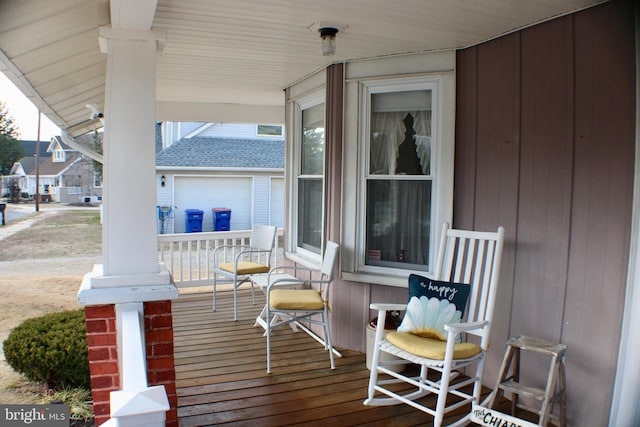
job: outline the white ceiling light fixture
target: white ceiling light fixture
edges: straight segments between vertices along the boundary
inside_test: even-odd
[[[335,54],[336,48],[336,34],[339,32],[344,32],[348,27],[348,25],[331,21],[317,21],[306,27],[311,32],[320,34],[321,42],[321,51],[324,56],[331,56]]]
[[[339,29],[335,27],[328,26],[326,27],[322,27],[317,30],[320,32],[321,42],[321,51],[324,56],[331,56],[335,54],[336,45],[336,41],[335,39],[336,35],[339,31]]]

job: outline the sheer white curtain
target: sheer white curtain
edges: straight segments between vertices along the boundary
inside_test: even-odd
[[[377,212],[368,216],[368,249],[379,250],[383,245],[381,261],[404,262],[427,268],[431,201],[431,180],[406,180],[396,173],[400,152],[399,147],[406,141],[409,146],[415,145],[415,153],[420,163],[420,175],[430,175],[431,141],[431,111],[404,111],[402,112],[380,112],[372,114],[370,153],[370,181],[368,185],[368,212]],[[375,175],[390,175],[396,178],[389,180],[375,180]],[[407,115],[411,115],[413,123],[407,119]]]
[[[404,127],[402,121],[403,113],[376,113],[372,115],[372,133],[370,147],[370,174],[393,175],[395,172],[395,160],[397,156],[398,147],[404,138]]]
[[[414,119],[414,130],[416,131],[415,140],[417,147],[417,153],[423,168],[423,173],[427,175],[431,173],[431,111],[412,112]]]
[[[404,141],[406,129],[403,120],[409,113],[413,118],[414,140],[417,146],[417,154],[420,159],[423,174],[430,174],[431,144],[431,111],[414,111],[412,112],[388,112],[372,114],[372,121],[371,125],[372,133],[370,148],[370,174],[394,175],[400,144]]]

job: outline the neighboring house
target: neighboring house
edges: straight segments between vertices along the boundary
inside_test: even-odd
[[[20,197],[22,193],[27,194],[26,187],[22,188],[22,184],[26,183],[26,178],[22,175],[13,175],[12,170],[10,175],[0,175],[0,197],[4,197],[12,199]],[[20,143],[24,150],[24,158],[34,157],[37,151],[46,155],[46,151],[51,141],[40,141],[38,144],[36,141],[28,140],[21,140]],[[13,170],[18,162],[11,166]]]
[[[37,162],[35,151],[36,141],[22,141],[27,155],[14,164],[9,175],[3,177],[3,193],[7,187],[17,182],[22,194],[31,197],[35,197],[37,184],[42,201],[48,201],[64,203],[93,203],[100,202],[102,198],[102,183],[100,174],[96,173],[93,162],[90,158],[75,150],[71,149],[63,143],[61,137],[55,136],[47,143],[40,141],[40,148]],[[39,185],[37,181],[37,175],[39,175]]]
[[[214,231],[214,207],[231,209],[231,230],[250,230],[254,224],[269,224],[282,227],[284,220],[284,139],[280,136],[257,136],[257,125],[223,124],[201,124],[185,123],[180,124],[163,125],[163,129],[171,128],[186,131],[178,135],[181,139],[162,143],[167,147],[156,155],[156,182],[158,213],[158,233],[184,232],[186,222],[185,213],[187,209],[203,210],[202,231]]]

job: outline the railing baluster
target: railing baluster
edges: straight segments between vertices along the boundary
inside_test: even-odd
[[[210,247],[211,241],[206,239],[205,244],[205,263],[206,275],[206,279],[210,279],[210,271],[209,264],[210,266],[210,261],[211,245]]]
[[[197,243],[197,256],[198,262],[196,268],[197,266],[197,279],[200,280],[202,279],[202,275],[201,268],[202,264],[201,255],[201,244],[202,240],[198,240]]]
[[[181,241],[180,243],[179,241],[179,253],[178,251],[179,259],[179,280],[182,281],[183,281],[183,243],[185,243]]]

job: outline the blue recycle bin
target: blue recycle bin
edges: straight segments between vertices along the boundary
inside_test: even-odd
[[[212,209],[214,225],[214,231],[229,231],[230,229],[231,209],[225,208],[216,208]]]
[[[204,212],[202,210],[194,209],[186,209],[185,212],[185,232],[187,233],[198,232],[202,232],[202,226],[203,216]]]

